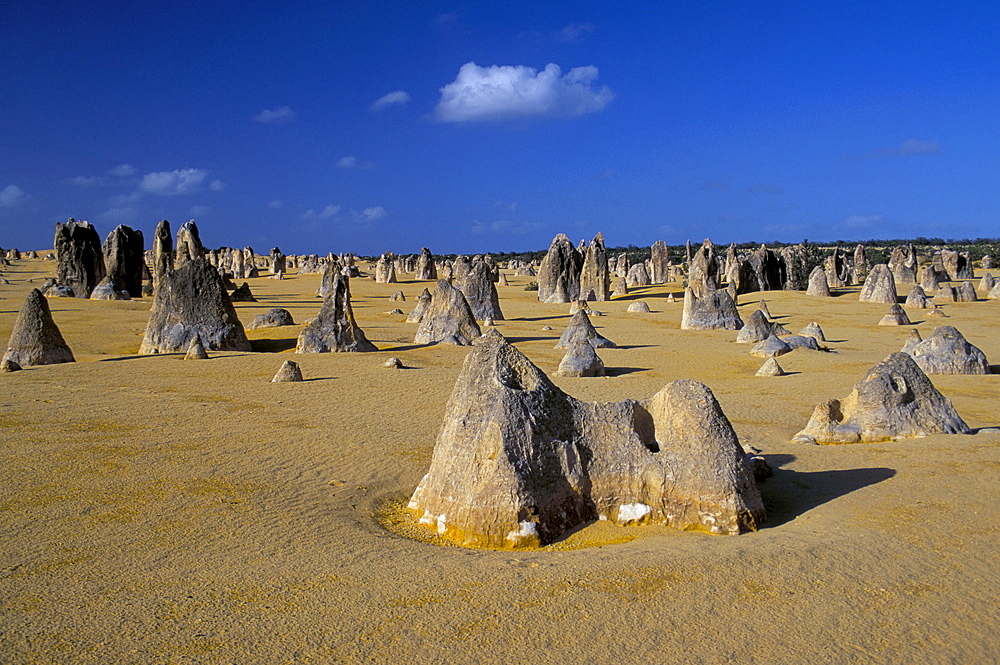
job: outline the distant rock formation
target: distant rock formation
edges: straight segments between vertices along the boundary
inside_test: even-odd
[[[727,290],[721,289],[714,291],[703,297],[696,296],[692,288],[688,287],[685,292],[681,323],[681,329],[719,329],[738,330],[743,327],[743,322],[739,315],[735,302]]]
[[[144,241],[142,232],[120,224],[108,234],[102,246],[102,250],[106,269],[106,275],[116,290],[126,292],[132,298],[142,298],[142,288],[144,261]]]
[[[599,232],[592,240],[586,251],[581,269],[579,299],[590,301],[605,301],[610,300],[610,278],[607,253],[605,246],[603,233]]]
[[[631,265],[626,275],[626,287],[642,287],[651,285],[652,281],[645,264],[641,262]]]
[[[867,275],[869,266],[868,265],[867,254],[864,245],[858,244],[855,249],[854,254],[854,269],[856,278],[860,281],[863,282]]]
[[[971,433],[970,429],[957,413],[949,400],[938,391],[913,359],[905,353],[894,353],[870,369],[848,397],[842,400],[833,399],[818,405],[806,427],[794,437],[794,441],[805,443],[865,443],[887,441],[939,433]]]
[[[624,525],[651,523],[728,535],[759,528],[766,515],[749,463],[737,437],[710,390],[694,381],[674,381],[648,400],[602,404],[581,402],[560,391],[545,375],[496,331],[489,331],[467,357],[449,402],[429,469],[407,505],[423,523],[443,537],[465,546],[505,549],[540,546],[553,542],[575,527],[600,518]]]
[[[599,334],[593,326],[586,310],[580,309],[573,315],[567,327],[561,336],[555,348],[571,348],[577,341],[587,341],[593,348],[605,348],[616,347],[615,343]]]
[[[429,344],[446,341],[465,346],[470,345],[482,335],[481,330],[465,297],[461,291],[453,286],[445,279],[441,279],[437,283],[429,304],[424,311],[414,338],[415,344]]]
[[[253,295],[248,283],[246,281],[229,295],[232,302],[257,302],[256,298]]]
[[[408,316],[406,320],[407,323],[419,323],[430,304],[432,296],[429,290],[425,287],[417,299],[417,304]]]
[[[580,298],[580,273],[582,268],[583,258],[565,234],[558,234],[553,240],[537,271],[538,283],[538,300],[542,302],[555,303],[567,303]]]
[[[949,281],[956,281],[966,279],[974,279],[972,263],[967,252],[960,253],[955,251],[945,249],[940,252],[944,270],[947,274]]]
[[[56,278],[57,283],[69,287],[76,298],[89,298],[92,292],[105,276],[106,272],[100,238],[95,228],[86,221],[77,221],[71,218],[64,224],[57,222],[54,241],[54,248],[57,257]]]
[[[94,289],[91,293],[90,300],[115,300],[122,301],[131,299],[130,293],[126,290],[117,288],[110,278],[106,276]]]
[[[826,270],[820,266],[816,266],[813,270],[809,277],[808,286],[806,292],[809,295],[823,297],[831,297],[831,291]]]
[[[270,270],[272,274],[284,274],[287,270],[287,257],[281,252],[280,248],[276,247],[269,252]]]
[[[172,353],[185,352],[196,335],[208,350],[251,351],[250,345],[218,271],[204,259],[192,259],[178,268],[164,274],[154,295],[152,309],[143,340],[139,350],[139,354]]]
[[[921,276],[920,285],[925,292],[935,291],[940,288],[940,276],[933,266],[924,266],[921,271]]]
[[[912,284],[917,282],[917,259],[915,250],[912,243],[904,246],[898,245],[892,249],[888,266],[893,275],[896,282],[907,284]]]
[[[499,303],[498,292],[492,279],[490,266],[482,259],[474,262],[469,270],[458,285],[464,296],[476,320],[504,320],[504,316]]]
[[[151,271],[154,294],[159,283],[165,273],[171,270],[173,266],[173,241],[170,226],[168,220],[162,220],[157,224],[154,234],[152,246],[152,266]]]
[[[337,272],[333,278],[331,286],[316,317],[301,331],[296,344],[296,353],[362,352],[377,351],[375,345],[368,341],[363,331],[356,322],[350,300],[349,278]]]
[[[859,296],[859,302],[869,302],[893,304],[897,303],[897,296],[895,282],[892,273],[887,264],[877,264],[870,270]]]
[[[198,228],[194,220],[190,220],[181,225],[177,232],[176,236],[174,264],[175,269],[183,266],[186,262],[205,258],[206,254],[205,248],[201,241]]]
[[[912,325],[905,311],[898,303],[894,303],[883,317],[876,325],[883,326]]]
[[[912,357],[920,368],[927,374],[990,374],[990,368],[985,355],[980,349],[967,341],[959,330],[951,326],[940,326],[925,340],[905,344],[903,351]]]
[[[22,368],[34,365],[43,365],[74,362],[74,357],[53,318],[46,299],[38,289],[32,289],[25,299],[14,323],[2,361],[15,363]]]
[[[420,280],[437,280],[438,276],[433,256],[428,248],[422,248],[420,256],[417,261],[415,273],[415,279]]]
[[[256,316],[249,325],[247,329],[254,329],[295,325],[293,318],[290,312],[283,308],[273,308],[267,312]]]
[[[719,289],[718,264],[715,248],[710,239],[705,239],[691,260],[689,268],[688,286],[697,298],[702,299]]]
[[[397,279],[395,267],[394,255],[390,252],[386,252],[380,256],[375,267],[375,283],[397,283]]]

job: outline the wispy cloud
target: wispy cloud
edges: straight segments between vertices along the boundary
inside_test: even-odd
[[[578,43],[584,40],[586,37],[594,32],[595,28],[594,24],[576,22],[568,25],[563,28],[554,35],[554,39],[559,42],[568,43]]]
[[[370,105],[370,111],[377,112],[387,107],[393,106],[404,105],[410,101],[412,97],[406,92],[401,90],[398,90],[385,94]]]
[[[281,124],[288,123],[294,120],[296,116],[296,112],[288,106],[281,106],[275,109],[264,109],[251,119],[256,122],[263,123]]]
[[[283,205],[283,201],[279,200],[273,200],[268,203],[266,207],[270,209],[280,209]]]
[[[573,68],[564,75],[558,65],[550,63],[541,71],[525,66],[499,66],[481,67],[472,61],[461,67],[455,80],[440,89],[441,97],[435,109],[435,118],[447,122],[492,121],[523,117],[571,117],[602,110],[615,96],[607,86],[599,88],[594,84],[599,74],[597,67],[591,66]]]
[[[211,214],[213,210],[212,206],[202,205],[195,205],[190,207],[188,211],[188,215],[193,218],[206,216]]]
[[[864,153],[845,155],[843,159],[847,161],[856,161],[872,159],[903,157],[931,154],[942,152],[939,141],[931,140],[908,139],[896,146],[882,148]]]
[[[359,170],[370,169],[374,167],[374,163],[360,160],[353,156],[344,156],[337,161],[336,166],[337,168],[346,169],[354,169]]]
[[[122,224],[129,224],[138,221],[139,215],[139,209],[134,206],[124,206],[122,207],[114,207],[97,215],[96,221],[103,225],[112,226],[116,226]]]
[[[471,225],[471,232],[482,235],[489,234],[520,236],[518,235],[527,235],[542,230],[545,225],[534,222],[517,222],[505,219],[488,222],[481,222],[475,219]]]
[[[883,215],[854,215],[847,218],[843,221],[843,226],[852,229],[860,229],[871,228],[876,226],[880,226],[886,221]]]
[[[385,208],[379,206],[365,208],[361,213],[363,221],[368,222],[377,220],[385,217],[386,213]]]
[[[93,176],[77,176],[66,179],[66,182],[74,186],[83,188],[95,186],[100,182],[100,178]]]
[[[302,216],[305,221],[324,220],[332,218],[338,215],[341,209],[340,205],[333,205],[331,204],[318,211],[311,208],[306,211]]]
[[[136,175],[137,171],[134,167],[126,163],[123,163],[109,170],[108,174],[113,176],[122,177],[130,177]]]
[[[220,192],[225,191],[227,185],[222,181],[218,179],[213,179],[209,184],[209,190],[215,192]]]
[[[190,168],[178,170],[155,172],[144,175],[139,185],[139,189],[143,192],[160,195],[179,195],[197,192],[208,175],[207,170]]]
[[[26,201],[30,198],[24,190],[19,186],[15,184],[11,184],[0,190],[0,207],[5,208],[13,208],[18,206]]]

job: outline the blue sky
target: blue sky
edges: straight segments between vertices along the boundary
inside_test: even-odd
[[[102,237],[121,222],[150,235],[158,220],[196,220],[207,246],[252,246],[261,253],[278,244],[285,252],[413,253],[425,245],[437,253],[542,250],[557,232],[578,240],[603,231],[610,246],[711,239],[719,242],[1000,236],[1000,4],[993,2],[667,2],[657,3],[219,2],[3,2],[0,12],[0,247],[50,247],[55,223],[71,216],[94,223]]]

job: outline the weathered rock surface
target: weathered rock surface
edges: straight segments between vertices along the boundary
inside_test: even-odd
[[[104,242],[102,248],[106,270],[106,278],[110,280],[116,291],[124,291],[132,298],[142,298],[142,287],[144,263],[144,241],[142,232],[120,224],[109,233]]]
[[[758,529],[766,514],[745,454],[736,435],[710,390],[694,381],[674,381],[648,400],[604,404],[581,402],[562,392],[534,365],[493,330],[468,355],[449,402],[429,469],[407,504],[423,523],[445,538],[465,546],[507,549],[549,544],[576,527],[597,519],[607,519],[622,525],[649,523],[728,534]]]
[[[914,285],[907,297],[903,307],[913,309],[927,309],[931,304],[925,293],[924,288],[919,285]]]
[[[586,251],[581,269],[579,299],[591,301],[605,301],[610,300],[610,278],[607,253],[605,246],[603,233],[599,232],[591,242]]]
[[[199,337],[207,350],[251,351],[250,345],[218,271],[204,259],[194,259],[163,275],[154,296],[152,308],[139,354],[172,353],[185,352],[195,336]]]
[[[897,303],[896,303],[891,306],[889,310],[878,323],[879,326],[887,326],[912,325],[904,309]]]
[[[645,301],[639,301],[634,302],[629,305],[626,311],[634,313],[649,313],[650,309],[648,305]]]
[[[749,352],[751,356],[763,358],[771,358],[780,356],[788,353],[792,351],[793,347],[773,334],[754,345]]]
[[[919,367],[927,374],[990,374],[990,368],[984,353],[965,339],[961,332],[952,326],[940,326],[925,340],[919,341],[919,333],[916,343],[907,342],[902,351],[913,357]]]
[[[825,342],[826,340],[823,330],[818,323],[814,321],[815,322],[811,322],[798,333],[799,336],[805,336],[814,338],[818,342]]]
[[[792,439],[804,443],[865,443],[894,440],[940,433],[971,433],[970,429],[955,410],[950,401],[939,392],[913,359],[905,353],[894,353],[870,369],[847,398],[841,400],[833,399],[818,405],[806,427]]]
[[[665,241],[659,240],[653,243],[651,247],[650,264],[650,276],[653,284],[664,284],[668,282],[670,278],[670,270],[669,251]]]
[[[823,297],[830,297],[831,293],[828,281],[827,273],[822,266],[816,266],[813,270],[809,277],[809,281],[806,293],[809,295]]]
[[[256,316],[249,325],[247,329],[254,329],[295,325],[291,313],[287,310],[283,308],[273,308],[267,312]]]
[[[769,357],[758,370],[754,376],[763,377],[784,376],[785,372],[780,366],[774,357]]]
[[[77,221],[71,218],[64,224],[57,222],[54,241],[54,247],[57,257],[56,280],[58,284],[69,286],[76,298],[89,298],[91,293],[105,276],[106,272],[100,238],[95,228],[86,221]]]
[[[355,352],[371,352],[377,350],[374,344],[368,341],[363,331],[356,322],[350,300],[349,278],[337,272],[334,277],[330,288],[316,317],[303,329],[298,338],[295,353]]]
[[[462,292],[476,320],[504,320],[504,316],[499,303],[498,293],[492,278],[490,266],[483,260],[474,262],[459,284],[459,288]]]
[[[256,299],[253,295],[248,283],[244,282],[241,286],[236,289],[229,295],[232,302],[256,302]]]
[[[285,360],[277,372],[271,380],[271,382],[303,382],[303,377],[300,366],[295,362],[291,360]]]
[[[870,270],[859,296],[859,301],[893,304],[897,302],[897,296],[895,283],[892,272],[886,264],[877,264]]]
[[[199,337],[195,336],[191,341],[186,352],[185,357],[186,360],[190,360],[197,359],[197,360],[208,359],[208,355]]]
[[[714,291],[703,297],[698,297],[690,286],[685,291],[681,323],[681,329],[717,329],[740,330],[744,324],[740,317],[734,300],[727,290],[721,289]]]
[[[151,274],[154,293],[164,274],[172,269],[173,263],[173,241],[170,226],[168,220],[162,220],[157,224],[154,234],[152,246],[152,263]]]
[[[583,258],[565,234],[558,234],[553,240],[537,271],[538,283],[538,300],[542,302],[557,303],[567,303],[579,298],[580,290],[580,273],[582,268]]]
[[[453,286],[446,279],[441,279],[437,283],[429,304],[422,315],[414,339],[415,344],[429,344],[446,341],[450,337],[454,337],[454,343],[461,345],[470,345],[482,335],[481,330],[465,297],[461,291]]]
[[[615,343],[599,334],[593,326],[588,315],[585,310],[579,310],[572,317],[567,327],[562,334],[555,348],[569,348],[578,341],[587,341],[593,348],[607,348],[616,347]]]
[[[177,232],[176,237],[174,263],[175,269],[183,266],[186,262],[205,258],[206,254],[206,250],[200,239],[200,234],[197,226],[194,220],[190,220],[181,225]]]
[[[604,363],[597,354],[593,346],[586,340],[578,340],[570,345],[566,353],[562,359],[555,374],[559,376],[576,377],[600,377],[606,375]]]
[[[713,294],[719,287],[718,264],[715,247],[709,239],[705,239],[689,263],[689,287],[700,300]]]
[[[435,280],[438,278],[437,271],[433,256],[428,248],[422,248],[420,256],[417,261],[415,273],[415,279],[420,280]]]
[[[652,282],[645,263],[636,263],[631,266],[628,271],[626,277],[626,287],[642,287],[651,285]]]
[[[25,299],[14,323],[2,361],[10,361],[22,367],[74,362],[74,357],[53,318],[46,299],[38,289],[32,289]]]
[[[419,323],[431,301],[431,292],[425,287],[417,299],[417,302],[414,308],[406,319],[407,323]]]
[[[746,321],[744,326],[738,332],[736,340],[739,343],[752,343],[761,341],[766,339],[773,334],[778,334],[775,328],[782,329],[781,325],[770,322],[765,314],[762,310],[758,309],[753,311]]]
[[[90,300],[113,300],[122,301],[131,299],[130,293],[126,290],[117,288],[109,277],[105,277],[94,289],[91,293]]]

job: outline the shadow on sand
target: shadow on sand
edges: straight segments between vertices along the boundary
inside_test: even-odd
[[[794,455],[764,455],[774,471],[774,475],[759,485],[768,515],[762,528],[774,528],[789,522],[818,506],[868,486],[873,485],[893,477],[897,472],[893,469],[882,467],[806,472],[802,472],[779,468],[795,459]]]

